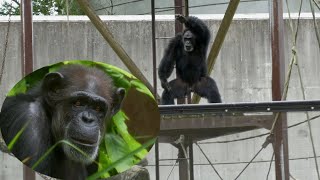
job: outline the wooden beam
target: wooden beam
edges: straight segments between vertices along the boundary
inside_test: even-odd
[[[152,86],[147,79],[142,73],[137,66],[122,47],[114,38],[107,26],[100,18],[95,12],[90,5],[87,0],[77,0],[77,1],[81,8],[84,12],[89,18],[93,24],[101,34],[122,61],[133,75],[139,79],[148,87],[151,92],[153,92],[153,88]]]

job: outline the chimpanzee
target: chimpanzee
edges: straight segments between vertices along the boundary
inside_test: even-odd
[[[161,99],[161,104],[174,104],[174,98],[183,98],[191,91],[207,99],[209,103],[220,103],[221,99],[218,88],[214,80],[210,77],[207,74],[206,55],[210,38],[210,33],[208,28],[205,23],[196,17],[191,16],[189,17],[185,17],[181,15],[177,15],[176,18],[179,22],[185,24],[186,28],[183,33],[178,33],[170,42],[160,63],[158,72],[161,84],[164,89]],[[167,80],[173,71],[175,65],[176,67],[177,78],[169,82]]]
[[[28,166],[32,167],[38,159],[44,155],[47,150],[60,140],[64,140],[74,145],[85,153],[82,153],[65,143],[58,145],[34,170],[52,177],[66,179],[85,179],[97,166],[93,163],[97,155],[100,142],[104,136],[107,122],[120,108],[125,92],[124,88],[115,88],[110,77],[101,70],[95,67],[87,67],[83,65],[66,65],[55,72],[47,73],[39,84],[24,94],[19,94],[5,99],[0,116],[0,125],[2,134],[5,141],[8,145],[12,141],[17,134],[22,133],[13,146],[12,151],[14,155]]]

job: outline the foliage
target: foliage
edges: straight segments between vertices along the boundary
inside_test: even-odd
[[[72,15],[84,15],[83,11],[80,9],[76,1],[74,0],[34,0],[32,1],[33,9],[33,14],[36,15],[67,15],[67,9],[69,9],[69,14]],[[7,0],[2,3],[2,4],[0,8],[0,15],[9,15],[7,14],[16,15],[20,15],[20,9],[21,3],[17,0]]]

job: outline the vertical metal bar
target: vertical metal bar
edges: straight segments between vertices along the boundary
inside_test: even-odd
[[[193,151],[193,143],[192,138],[190,138],[189,145],[189,168],[190,176],[190,180],[194,180],[194,166]]]
[[[175,14],[175,15],[179,14],[183,14],[183,0],[174,0]],[[183,31],[183,25],[181,23],[176,20],[175,21],[175,34],[179,33]],[[185,104],[186,102],[185,103],[185,98],[180,98],[178,99],[177,100],[177,104]]]
[[[284,63],[285,59],[284,54],[284,32],[283,11],[282,0],[270,0],[269,5],[271,29],[272,57],[272,96],[273,100],[281,100],[285,75],[284,76],[285,68]],[[288,148],[287,125],[286,113],[281,113],[277,122],[275,126],[274,132],[275,136],[274,148],[275,156],[275,162],[276,180],[289,180],[289,171]]]
[[[151,4],[152,20],[152,47],[153,63],[153,80],[154,94],[155,99],[157,96],[157,73],[156,68],[157,64],[156,55],[156,40],[155,20],[155,0],[151,0]]]
[[[155,161],[156,175],[156,180],[160,180],[159,167],[159,142],[160,141],[156,140],[155,145]]]
[[[21,1],[21,9],[22,33],[22,55],[21,53],[22,61],[22,74],[25,75],[30,74],[33,70],[33,36],[32,11],[32,0],[23,0],[25,1]]]
[[[189,0],[184,0],[184,14],[186,17],[189,16]],[[187,104],[191,104],[192,100],[191,99],[191,93],[190,91],[187,95]]]
[[[25,0],[21,1],[21,8],[22,34],[22,52],[21,56],[22,70],[22,75],[24,76],[32,72],[33,70],[33,39],[32,8],[32,0]],[[23,168],[23,179],[26,180],[35,180],[35,172],[28,167],[24,165]]]
[[[179,179],[182,180],[188,180],[189,178],[189,172],[186,170],[189,169],[188,164],[188,160],[184,159],[179,159]],[[183,14],[183,0],[174,0],[175,12],[176,16],[178,14]],[[176,34],[183,31],[183,25],[179,22],[176,19],[175,24],[175,34]],[[177,100],[177,104],[184,104],[186,103],[186,99],[184,98],[180,98],[178,99]],[[178,148],[179,152],[179,154],[178,158],[184,157],[185,158],[182,148]]]
[[[151,6],[152,24],[152,42],[153,60],[153,74],[154,92],[154,96],[157,97],[157,81],[156,64],[156,45],[155,28],[155,0],[151,0]],[[155,145],[155,164],[156,176],[156,180],[160,180],[159,167],[159,144],[158,140],[156,140]]]
[[[175,15],[179,14],[183,14],[183,4],[182,0],[174,0],[175,14]],[[180,22],[176,21],[175,22],[175,34],[180,33],[178,32],[182,32],[183,28],[183,26]]]
[[[189,173],[188,168],[189,170],[189,165],[187,157],[186,157],[182,148],[180,144],[178,148],[178,152],[179,151],[178,155],[179,161],[179,179],[182,180],[189,180]],[[186,143],[182,143],[185,145],[186,145]]]
[[[184,0],[184,12],[185,16],[189,16],[189,0]]]

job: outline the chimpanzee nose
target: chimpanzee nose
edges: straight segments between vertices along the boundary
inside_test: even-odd
[[[82,115],[81,119],[84,123],[88,124],[92,124],[95,120],[95,118],[92,114],[87,112],[83,112]]]

